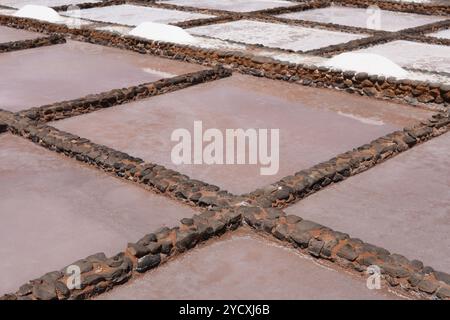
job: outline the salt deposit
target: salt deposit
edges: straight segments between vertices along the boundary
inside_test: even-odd
[[[56,22],[60,22],[64,19],[53,9],[45,6],[37,5],[25,5],[13,15],[17,17],[29,18],[46,21],[55,23]]]
[[[389,31],[397,31],[431,23],[447,19],[443,16],[428,15],[382,10],[373,11],[373,9],[344,7],[331,5],[333,6],[284,14],[278,16],[283,18],[305,20],[326,23],[330,23],[355,27]]]
[[[450,74],[450,46],[438,45],[400,40],[390,42],[362,49],[357,50],[354,52],[363,53],[371,53],[381,55],[393,61],[402,67],[410,71],[412,69],[421,70],[425,70],[433,72],[442,72]]]
[[[0,0],[0,5],[19,9],[25,5],[31,4],[51,7],[67,5],[77,5],[77,4],[89,2],[90,3],[96,3],[102,1],[100,0]]]
[[[169,25],[150,22],[143,22],[129,32],[129,36],[130,35],[147,39],[152,40],[168,42],[183,44],[194,44],[196,41],[196,39],[180,27],[173,26]]]
[[[135,27],[144,22],[151,22],[169,24],[177,23],[190,20],[212,18],[215,16],[203,14],[183,11],[149,7],[144,6],[123,4],[124,5],[115,5],[103,7],[97,7],[86,9],[65,12],[65,15],[78,17],[80,16],[84,19],[95,21],[111,23]]]
[[[343,53],[336,56],[323,63],[324,66],[337,68],[345,71],[366,72],[370,74],[379,75],[390,76],[398,78],[404,78],[408,76],[408,71],[407,71],[387,58],[378,54],[368,53],[357,53],[352,52],[348,53]]]
[[[221,1],[213,0],[165,0],[161,2],[183,6],[198,7],[196,8],[211,9],[222,10],[238,12],[249,12],[254,11],[274,8],[279,7],[287,7],[296,5],[296,3],[294,2],[282,0],[219,0]]]
[[[450,39],[450,29],[446,29],[444,30],[439,31],[429,34],[428,35],[428,36],[437,37],[437,38]]]
[[[361,34],[356,34],[295,26],[246,20],[237,21],[203,26],[188,29],[191,34],[199,36],[206,36],[220,39],[240,42],[248,44],[260,44],[270,48],[278,48],[299,51],[297,50],[305,51],[317,49],[328,46],[346,42],[366,37]]]

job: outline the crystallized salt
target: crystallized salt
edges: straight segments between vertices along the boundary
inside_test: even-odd
[[[196,39],[183,29],[179,27],[164,24],[149,22],[143,22],[129,32],[129,35],[135,36],[151,40],[161,41],[168,42],[184,44],[192,44],[196,42]]]
[[[45,6],[37,5],[25,5],[17,11],[14,15],[18,17],[29,18],[46,21],[55,23],[56,22],[60,22],[64,19],[53,9]]]
[[[404,78],[408,76],[408,71],[407,71],[392,61],[385,57],[377,54],[367,53],[356,53],[352,52],[348,53],[342,53],[330,59],[321,65],[339,69],[346,71],[365,72],[369,74],[377,75],[390,76],[398,78]]]

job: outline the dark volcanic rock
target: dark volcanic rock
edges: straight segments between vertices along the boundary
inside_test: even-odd
[[[197,232],[192,230],[188,230],[190,231],[177,232],[177,236],[175,246],[176,244],[177,249],[181,251],[182,252],[188,249],[194,247],[197,242],[199,237]]]
[[[159,254],[154,255],[150,254],[139,259],[137,263],[136,270],[136,271],[141,273],[146,271],[157,266],[161,262],[161,258]]]
[[[337,253],[338,256],[342,258],[346,259],[350,261],[354,261],[358,257],[358,253],[356,251],[351,245],[347,244],[346,244],[340,248]]]
[[[135,243],[129,243],[127,249],[129,253],[138,258],[142,257],[150,253],[150,250],[146,247],[142,245]]]
[[[41,284],[37,284],[33,286],[33,288],[32,292],[34,297],[39,300],[52,300],[57,299],[57,297],[55,285],[47,283],[43,283]]]

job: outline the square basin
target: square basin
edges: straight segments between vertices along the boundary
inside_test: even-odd
[[[194,7],[203,9],[207,9],[222,10],[234,12],[248,12],[269,9],[280,7],[287,7],[297,5],[297,3],[291,1],[273,0],[223,0],[219,1],[215,0],[169,0],[167,1],[161,1],[159,2],[164,3],[182,6]]]
[[[137,186],[108,175],[96,169],[82,165],[76,161],[42,148],[23,138],[4,133],[0,138],[0,240],[0,255],[4,258],[0,259],[0,294],[15,291],[24,283],[51,271],[61,269],[74,262],[97,252],[104,252],[109,256],[124,250],[128,242],[136,241],[146,234],[164,226],[174,226],[180,218],[193,216],[195,211],[161,196],[156,195]]]
[[[112,48],[74,41],[68,41],[67,43],[0,54],[0,104],[3,109],[15,112],[21,110],[62,101],[80,98],[89,94],[93,94],[153,81],[189,72],[201,70],[200,66],[188,64]]]
[[[446,29],[431,33],[426,35],[428,36],[440,38],[446,39],[450,39],[450,29]]]
[[[206,36],[220,39],[241,42],[246,44],[261,45],[271,48],[276,48],[297,51],[307,51],[347,42],[366,37],[364,35],[310,28],[273,23],[269,23],[256,21],[241,20],[232,22],[196,27],[188,29],[189,33],[199,36]]]
[[[395,299],[399,297],[383,289],[377,290],[368,290],[364,279],[319,265],[310,259],[298,254],[295,250],[282,247],[268,240],[239,231],[235,234],[195,249],[180,257],[161,266],[145,275],[100,296],[96,299],[111,300],[199,299],[308,299]]]
[[[430,116],[429,112],[414,108],[324,89],[315,89],[273,80],[240,75],[234,75],[231,77],[198,85],[174,92],[51,123],[62,130],[76,134],[96,142],[181,172],[193,178],[217,185],[236,194],[248,192],[318,163],[329,159],[340,153],[362,145],[378,137]],[[259,159],[256,164],[221,164],[174,164],[171,155],[172,149],[178,142],[171,142],[171,136],[176,129],[187,129],[193,139],[194,121],[202,121],[203,131],[215,128],[226,136],[226,129],[279,129],[279,171],[272,175],[261,175]],[[246,147],[246,159],[249,155],[249,151]]]
[[[325,23],[331,23],[341,25],[363,28],[390,31],[397,31],[418,26],[433,23],[447,18],[445,17],[424,15],[383,10],[375,10],[371,8],[357,8],[334,6],[329,7],[290,13],[279,15],[281,17],[290,19],[303,20]]]
[[[404,68],[412,70],[424,70],[434,72],[450,73],[450,46],[438,45],[415,42],[400,40],[354,51],[357,52],[361,52],[377,54],[381,55],[391,60]]]
[[[112,23],[130,26],[136,26],[143,22],[152,22],[165,24],[182,22],[190,20],[209,18],[215,17],[214,16],[197,13],[182,11],[148,7],[124,4],[112,6],[83,9],[79,11],[68,12],[64,15],[79,17],[79,18],[102,22]]]
[[[385,248],[392,252],[404,255],[410,259],[418,259],[438,270],[446,272],[450,272],[450,159],[450,132],[401,154],[367,171],[312,195],[287,209],[287,213],[295,214],[349,234],[362,240]]]
[[[18,41],[29,40],[34,39],[46,36],[38,33],[17,29],[0,26],[0,43],[4,43]]]
[[[20,8],[26,5],[32,4],[33,5],[40,5],[44,6],[53,7],[67,5],[75,5],[85,3],[97,3],[103,1],[101,0],[0,0],[0,5],[6,6],[14,8]]]

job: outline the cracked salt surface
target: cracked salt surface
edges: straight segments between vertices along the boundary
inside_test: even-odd
[[[122,35],[126,35],[133,29],[130,27],[126,26],[109,25],[105,26],[95,27],[96,30],[112,32],[113,33],[117,33]]]
[[[291,26],[279,24],[245,20],[218,24],[192,28],[188,31],[194,35],[199,35],[256,45],[259,44],[272,48],[278,48],[297,51],[306,51],[346,42],[353,40],[364,38],[365,35],[354,34],[295,26]]]
[[[216,49],[235,50],[244,51],[248,49],[245,45],[237,44],[232,43],[218,39],[207,38],[203,37],[194,37],[198,40],[197,41],[194,45],[207,49]]]
[[[309,10],[298,12],[284,14],[277,16],[282,18],[305,20],[326,23],[331,23],[349,26],[372,29],[391,31],[397,31],[431,23],[446,19],[446,17],[438,16],[422,15],[418,14],[397,12],[384,10],[380,10],[380,24],[378,25],[371,18],[374,14],[373,10],[362,8],[353,8],[347,7],[331,6],[331,7]]]
[[[79,17],[90,20],[132,26],[136,26],[144,22],[153,22],[169,24],[170,23],[175,23],[198,19],[208,18],[212,18],[215,16],[196,13],[191,13],[182,11],[131,5],[126,4],[124,5],[119,5],[104,7],[85,9],[78,11],[70,11],[64,14],[66,15]]]
[[[450,76],[429,73],[417,71],[415,71],[409,73],[408,79],[421,81],[425,81],[435,83],[450,84]]]
[[[100,0],[0,0],[0,5],[6,6],[14,8],[20,8],[23,6],[31,4],[36,5],[40,5],[52,7],[60,6],[65,5],[75,5],[88,2],[91,3],[97,3],[102,1]]]
[[[221,1],[213,0],[172,0],[170,1],[160,1],[161,3],[165,3],[183,6],[187,6],[205,9],[223,10],[237,12],[249,12],[254,11],[274,8],[279,7],[287,7],[297,5],[297,3],[289,1],[271,0],[219,0]]]
[[[429,34],[428,35],[428,36],[440,38],[446,39],[450,39],[450,29],[445,29],[447,30],[442,30]]]
[[[255,55],[268,57],[272,58],[276,60],[287,62],[299,64],[315,65],[319,65],[328,59],[326,58],[317,56],[295,53],[282,53],[275,51],[261,50],[263,51],[253,52]]]

